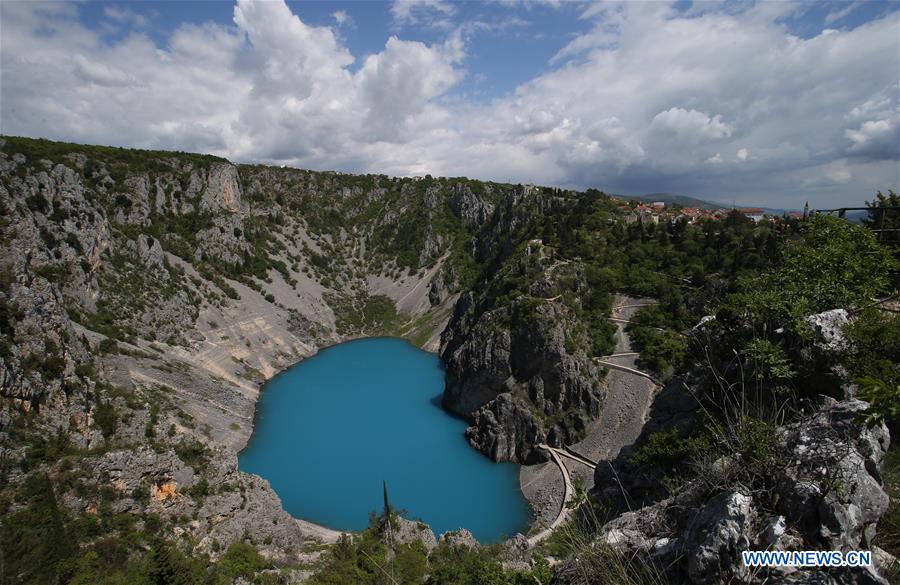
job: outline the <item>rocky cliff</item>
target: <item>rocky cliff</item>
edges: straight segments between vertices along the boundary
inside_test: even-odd
[[[160,518],[167,534],[191,539],[196,550],[212,554],[241,537],[244,530],[273,557],[291,560],[287,550],[313,534],[283,514],[266,482],[235,470],[235,454],[249,438],[260,382],[322,347],[359,334],[397,334],[434,349],[448,321],[442,351],[449,383],[445,405],[474,422],[466,435],[478,449],[496,460],[536,461],[535,443],[573,438],[597,410],[601,396],[599,371],[573,345],[565,324],[578,321],[569,307],[553,300],[554,282],[534,283],[526,296],[503,307],[469,291],[483,282],[503,280],[510,264],[520,262],[529,205],[547,206],[551,198],[517,186],[428,178],[417,180],[235,165],[215,157],[73,145],[6,137],[0,148],[0,277],[0,439],[11,484],[18,485],[39,470],[48,474],[69,514],[126,514],[138,519]],[[61,466],[76,466],[75,489],[58,483]]]
[[[600,370],[583,351],[570,341],[578,321],[565,305],[543,300],[520,300],[506,307],[479,312],[471,292],[457,303],[456,310],[443,337],[442,358],[448,369],[443,403],[445,407],[470,419],[472,424],[465,434],[472,444],[493,459],[531,463],[545,458],[546,454],[535,446],[543,443],[558,445],[577,441],[589,421],[597,417],[603,394]]]
[[[553,192],[526,189],[503,200],[473,243],[475,255],[488,265],[477,286],[458,300],[452,317],[442,336],[441,357],[447,371],[443,406],[472,421],[466,435],[472,445],[493,459],[529,463],[545,460],[548,455],[536,446],[542,443],[557,445],[578,441],[590,421],[597,417],[603,395],[603,372],[595,363],[590,341],[592,331],[583,314],[589,286],[581,262],[557,257],[554,248],[535,236],[543,231],[536,219],[548,215],[568,213],[575,203]]]

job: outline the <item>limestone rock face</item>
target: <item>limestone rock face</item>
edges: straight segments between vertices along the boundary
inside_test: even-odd
[[[396,544],[406,544],[418,541],[423,545],[425,549],[429,552],[437,546],[437,541],[433,532],[427,524],[410,520],[399,516],[392,517],[393,531],[393,539]]]
[[[747,573],[740,560],[742,550],[851,550],[870,549],[876,523],[888,508],[888,498],[882,488],[879,470],[889,443],[887,428],[880,424],[870,429],[858,423],[857,414],[867,406],[859,400],[846,400],[841,402],[829,401],[810,419],[780,428],[777,433],[780,456],[791,462],[774,480],[778,510],[774,514],[761,500],[741,486],[725,489],[708,497],[688,486],[672,497],[621,515],[604,525],[600,532],[602,542],[616,549],[639,554],[675,575],[678,581],[694,583],[752,582],[801,583],[886,583],[875,569],[849,568],[829,571],[785,569]]]
[[[453,213],[467,225],[471,226],[484,224],[494,211],[494,205],[485,198],[476,196],[472,191],[469,186],[457,183],[453,188],[449,203]]]
[[[164,254],[160,241],[140,233],[137,240],[136,249],[138,257],[143,264],[149,268],[157,270],[162,278],[168,278],[168,273],[164,271]]]
[[[557,445],[576,441],[592,419],[599,415],[602,398],[599,370],[583,351],[567,349],[568,329],[571,318],[566,307],[552,303],[537,304],[527,319],[510,319],[506,310],[491,310],[478,316],[472,295],[467,295],[457,303],[456,312],[442,338],[441,356],[447,372],[443,403],[446,408],[469,419],[472,423],[466,434],[472,445],[494,460],[530,463],[545,460],[546,454],[535,446],[543,442]]]
[[[507,384],[512,374],[510,359],[512,341],[510,331],[500,323],[501,315],[488,313],[469,327],[467,323],[461,323],[460,337],[465,336],[465,340],[453,349],[448,343],[442,351],[442,358],[447,369],[447,376],[443,401],[445,407],[462,416],[471,417],[475,411],[500,394],[512,390]],[[457,303],[457,313],[471,307],[472,297],[470,292]]]
[[[438,271],[429,284],[429,291],[428,295],[430,306],[437,306],[444,302],[449,296],[449,291],[444,281],[443,275],[443,271]]]
[[[206,187],[201,197],[200,207],[201,211],[219,212],[217,211],[237,212],[241,206],[241,192],[237,169],[234,165],[223,163],[216,163],[211,166],[208,172]]]
[[[515,461],[530,462],[538,460],[543,453],[533,446],[546,442],[547,438],[541,422],[529,409],[524,399],[504,392],[474,412],[474,422],[466,431],[466,437],[472,445],[492,459],[498,461]]]
[[[784,515],[804,528],[811,539],[832,550],[850,550],[869,545],[875,533],[875,524],[888,508],[889,500],[881,486],[880,467],[890,442],[888,430],[883,424],[869,428],[858,424],[857,415],[868,406],[860,400],[845,400],[821,411],[809,421],[787,428],[786,446],[795,463],[786,470],[783,486]],[[826,474],[824,481],[815,482],[810,479],[824,470]],[[828,489],[834,485],[840,485],[839,489]]]
[[[478,546],[478,542],[472,534],[472,533],[465,529],[459,529],[459,530],[447,532],[442,535],[440,540],[440,544],[446,544],[455,547],[459,547],[474,548]]]
[[[116,451],[108,453],[94,462],[95,472],[99,475],[107,475],[120,487],[122,492],[130,493],[147,481],[159,490],[164,485],[174,483],[174,489],[183,490],[193,485],[196,479],[196,473],[191,467],[185,464],[171,451],[159,453],[148,447],[142,447],[134,451]]]
[[[843,309],[835,309],[807,316],[803,318],[813,335],[813,344],[801,344],[796,361],[801,381],[801,388],[808,392],[827,395],[839,399],[852,394],[847,392],[848,375],[839,358],[841,352],[848,348],[848,342],[842,330],[850,323],[847,311]]]
[[[752,519],[751,496],[739,492],[719,494],[712,499],[700,510],[686,536],[684,548],[689,555],[687,571],[692,583],[703,584],[718,582],[722,573],[736,567],[743,568],[736,555],[750,547],[750,539],[747,534]]]
[[[624,513],[604,525],[602,532],[605,543],[612,547],[625,550],[648,552],[661,548],[668,544],[671,539],[666,536],[664,532],[666,522],[665,513],[667,501],[659,505],[649,506],[637,510]]]

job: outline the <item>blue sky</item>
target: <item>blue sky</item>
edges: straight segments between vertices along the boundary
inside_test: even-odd
[[[898,188],[900,161],[900,25],[897,1],[817,2],[565,2],[552,0],[452,2],[446,0],[327,2],[262,1],[16,2],[0,2],[0,132],[106,144],[212,152],[239,161],[259,161],[313,168],[409,175],[426,173],[582,188],[591,186],[618,193],[675,192],[719,201],[795,208],[808,200],[817,207],[859,204],[878,189]]]
[[[470,74],[450,94],[484,101],[514,91],[517,86],[540,74],[555,53],[576,35],[589,29],[589,23],[579,19],[584,4],[572,2],[553,4],[539,2],[512,6],[496,2],[455,2],[452,18],[439,11],[432,17],[415,18],[401,23],[392,16],[391,3],[374,0],[342,2],[316,1],[287,1],[290,10],[307,24],[335,28],[344,44],[357,59],[349,70],[359,69],[363,56],[380,52],[391,35],[430,44],[439,43],[455,26],[464,26],[471,40],[465,64]],[[186,22],[197,24],[213,22],[223,26],[233,25],[234,6],[230,1],[190,0],[176,2],[166,0],[130,2],[87,2],[79,11],[81,22],[90,29],[102,31],[111,11],[127,10],[144,19],[139,27],[132,21],[103,35],[107,42],[118,41],[137,29],[147,34],[160,46],[166,46],[171,32]],[[344,23],[338,22],[335,15],[343,15]]]

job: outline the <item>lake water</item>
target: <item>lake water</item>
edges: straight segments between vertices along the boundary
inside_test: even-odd
[[[358,531],[367,527],[369,511],[383,511],[382,480],[387,481],[391,505],[406,512],[405,516],[427,522],[437,534],[465,527],[481,542],[492,542],[527,530],[531,514],[518,486],[518,465],[493,462],[471,448],[463,436],[466,423],[447,414],[439,405],[445,377],[437,356],[427,353],[398,338],[369,338],[333,346],[283,372],[267,383],[258,402],[254,433],[239,457],[239,468],[267,479],[281,498],[284,508],[294,516],[339,530]]]

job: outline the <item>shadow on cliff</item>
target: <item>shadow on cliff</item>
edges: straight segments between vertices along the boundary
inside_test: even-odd
[[[647,421],[644,425],[639,436],[633,443],[622,448],[616,458],[609,462],[601,461],[595,470],[595,486],[592,493],[597,499],[609,503],[623,511],[636,509],[663,499],[667,493],[662,483],[664,473],[657,467],[649,465],[637,466],[630,463],[630,458],[637,448],[646,443],[650,435],[676,427],[685,428],[692,423],[699,406],[680,378],[673,378],[657,393],[649,410]]]
[[[464,417],[448,409],[444,408],[443,403],[443,392],[431,398],[429,401],[432,405],[441,410],[447,415],[453,418],[464,422],[468,425],[472,423]]]

